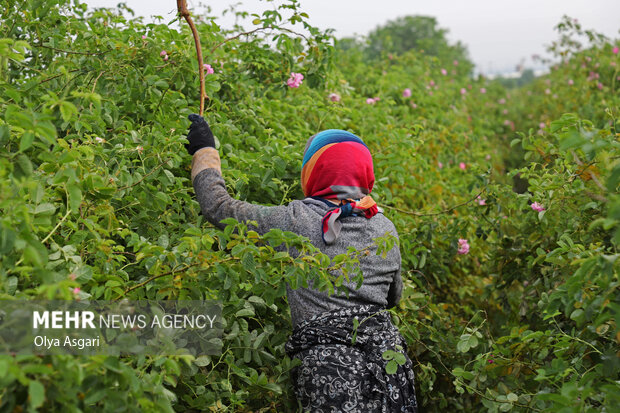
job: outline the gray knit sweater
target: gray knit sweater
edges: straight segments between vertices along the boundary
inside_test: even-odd
[[[264,233],[273,228],[294,232],[308,238],[310,242],[331,258],[337,255],[347,253],[347,248],[351,246],[359,250],[370,247],[370,254],[360,256],[359,260],[363,277],[362,287],[356,290],[356,283],[345,284],[349,294],[348,298],[341,294],[329,295],[311,288],[303,288],[293,289],[287,286],[287,295],[291,312],[293,328],[306,319],[318,313],[343,307],[364,304],[377,304],[388,308],[396,305],[400,299],[402,288],[402,282],[400,274],[401,258],[399,249],[396,244],[387,254],[385,259],[375,253],[376,249],[372,239],[384,236],[389,233],[397,237],[397,232],[392,222],[381,213],[369,219],[361,216],[352,216],[340,219],[343,225],[339,238],[332,245],[326,245],[322,239],[321,220],[330,207],[321,201],[309,198],[302,200],[296,200],[285,206],[268,206],[256,205],[233,199],[227,192],[224,180],[219,170],[219,157],[216,150],[196,152],[204,158],[198,163],[195,155],[192,177],[195,191],[203,214],[210,223],[222,228],[221,220],[231,217],[241,222],[250,220],[258,222],[258,233]]]

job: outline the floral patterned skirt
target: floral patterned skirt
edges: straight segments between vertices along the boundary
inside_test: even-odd
[[[392,323],[388,312],[378,306],[364,305],[339,309],[316,315],[300,324],[295,330],[286,345],[287,355],[301,360],[301,364],[292,370],[292,377],[297,397],[305,411],[316,412],[333,412],[368,413],[372,412],[393,413],[398,412],[417,413],[412,363],[406,353],[406,342]],[[384,359],[383,354],[388,350],[402,354],[388,368],[388,364],[395,354],[388,351]]]

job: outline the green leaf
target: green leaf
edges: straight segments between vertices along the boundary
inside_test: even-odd
[[[464,341],[459,341],[457,345],[457,349],[459,352],[466,353],[470,348],[468,342],[463,340]]]
[[[69,195],[69,204],[70,208],[73,212],[78,211],[82,201],[82,192],[78,185],[74,183],[67,184],[67,191]]]
[[[30,402],[30,406],[35,409],[41,407],[45,399],[45,388],[40,382],[36,381],[30,381],[28,387],[28,391]]]
[[[198,366],[203,367],[209,365],[211,362],[211,357],[207,355],[202,355],[204,356],[200,356],[194,360],[194,364]]]
[[[32,241],[32,243],[28,244],[25,248],[23,253],[24,261],[27,264],[37,267],[42,267],[46,264],[47,260],[47,251],[45,247],[41,243],[37,241]]]
[[[235,316],[238,317],[253,317],[255,314],[253,309],[245,308],[243,308],[235,313]]]
[[[52,214],[55,212],[56,208],[53,204],[49,203],[44,203],[37,205],[34,211],[35,216],[36,215],[43,214]]]
[[[31,131],[26,131],[22,136],[20,143],[19,150],[23,152],[24,151],[31,147],[34,141],[34,137],[35,137],[34,133]]]
[[[0,377],[5,377],[8,372],[9,366],[9,361],[3,358],[0,358]]]
[[[398,368],[398,365],[395,360],[392,360],[388,362],[386,366],[386,373],[389,374],[395,374]]]
[[[397,352],[396,354],[395,352],[394,360],[400,365],[404,365],[406,362],[406,358],[404,354]]]
[[[503,403],[499,405],[499,411],[503,412],[507,412],[511,410],[513,407],[514,406],[510,403]]]
[[[73,116],[77,114],[78,112],[77,108],[76,107],[73,103],[67,101],[63,101],[60,105],[59,107],[61,115],[63,119],[63,121],[67,122],[71,120]]]
[[[19,154],[16,158],[14,166],[14,173],[15,177],[19,178],[24,177],[29,177],[33,172],[33,167],[31,162],[27,156],[23,154]]]

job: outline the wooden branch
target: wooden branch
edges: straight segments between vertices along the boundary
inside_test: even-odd
[[[231,37],[225,39],[217,44],[211,49],[211,54],[222,45],[239,38],[242,36],[248,36],[257,32],[265,30],[278,30],[288,32],[299,36],[303,38],[308,42],[308,38],[304,35],[287,28],[276,26],[270,26],[266,27],[261,27],[248,31],[239,33]]]
[[[196,28],[192,20],[186,4],[186,0],[177,0],[177,8],[180,16],[184,17],[189,25],[193,35],[194,40],[197,53],[197,57],[199,69],[200,85],[200,108],[199,115],[202,116],[204,112],[204,102],[206,94],[205,91],[205,87],[204,66],[199,36]]]
[[[462,206],[466,205],[477,199],[486,189],[485,186],[481,191],[477,193],[474,197],[462,203],[453,206],[447,209],[438,212],[430,213],[420,213],[406,210],[391,206],[377,204],[381,207],[394,210],[403,213],[415,216],[432,216],[444,214],[450,212],[455,209]]]
[[[144,281],[126,289],[123,294],[116,297],[113,301],[117,301],[121,298],[125,296],[130,292],[143,286],[153,281],[154,280],[165,276],[172,275],[179,272],[184,271],[190,268],[198,265],[200,263],[194,263],[185,266],[181,268],[176,267],[170,271],[161,274],[157,274],[150,277]]]
[[[99,52],[85,52],[70,50],[61,49],[45,45],[41,43],[37,44],[33,44],[34,47],[40,48],[44,48],[57,52],[71,54],[90,56],[99,56],[110,52],[112,50],[110,49]]]
[[[236,35],[225,39],[214,46],[211,50],[212,54],[217,49],[224,44],[236,39],[244,35],[250,35],[256,32],[268,29],[272,29],[269,27],[261,27],[249,31],[240,33]]]

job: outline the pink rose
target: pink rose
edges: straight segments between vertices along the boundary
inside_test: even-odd
[[[439,169],[442,169],[443,167],[443,163],[439,161],[438,160],[438,165]]]
[[[80,293],[81,289],[79,287],[75,287],[72,291],[74,295],[78,295]]]
[[[402,96],[406,98],[411,96],[412,94],[411,89],[407,88],[403,90],[402,95]]]
[[[443,68],[441,70],[441,74],[445,76],[446,74],[447,76],[447,70]]]
[[[467,169],[466,168],[466,163],[462,162],[459,163],[459,168],[463,170]]]
[[[468,253],[470,248],[469,244],[467,239],[459,239],[458,242],[458,248],[457,253],[463,255]]]
[[[206,75],[212,74],[214,73],[214,69],[212,68],[210,64],[203,64],[203,67]]]
[[[341,99],[340,95],[339,95],[335,93],[330,93],[328,97],[330,101],[335,102],[339,102]]]
[[[467,92],[465,88],[461,88],[460,91],[461,95],[467,94],[465,93]]]
[[[540,211],[544,211],[545,209],[542,205],[537,202],[535,202],[531,204],[531,208],[535,211],[540,212]]]
[[[571,85],[571,87],[574,83],[575,82],[571,79],[568,80],[568,85]]]
[[[289,78],[286,82],[289,87],[294,88],[298,88],[301,84],[304,78],[303,74],[299,73],[291,72],[291,74]]]
[[[147,38],[146,35],[142,35],[141,38],[144,40]]]
[[[160,53],[160,56],[163,57],[167,55],[167,52],[164,50],[163,49]]]
[[[486,94],[486,90],[483,86],[481,89],[480,87],[480,93],[482,94]]]
[[[618,54],[619,52],[619,47],[617,46],[615,47],[614,47],[612,51],[614,55],[615,54]]]
[[[373,104],[375,103],[375,99],[373,98],[367,98],[366,101],[367,104]]]

